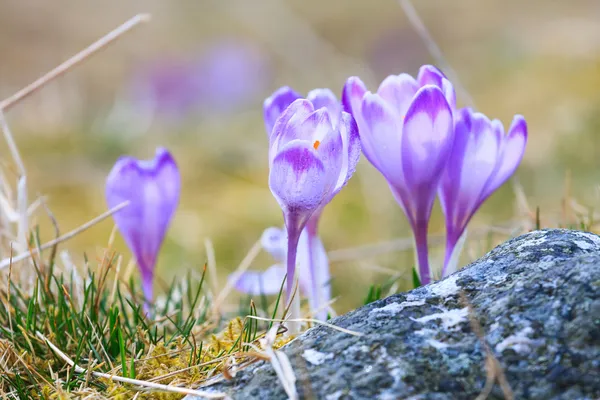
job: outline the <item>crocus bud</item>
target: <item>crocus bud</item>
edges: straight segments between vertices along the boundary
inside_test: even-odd
[[[152,288],[154,272],[157,257],[168,227],[178,204],[180,192],[180,175],[174,159],[166,149],[158,148],[154,160],[141,161],[131,157],[122,157],[118,160],[108,176],[106,184],[106,197],[108,206],[112,208],[128,200],[130,205],[116,212],[113,216],[117,226],[129,248],[133,253],[141,273],[143,290],[147,305],[153,298]]]
[[[455,124],[455,142],[448,163],[442,177],[439,193],[442,208],[446,221],[447,241],[443,277],[455,272],[458,259],[459,242],[471,218],[489,196],[512,176],[523,157],[527,140],[527,127],[525,119],[519,115],[515,116],[507,135],[505,135],[502,123],[497,120],[490,121],[484,114],[478,113],[469,108],[464,108],[457,113]]]
[[[453,144],[453,110],[455,106],[455,95],[453,87],[440,71],[431,66],[422,66],[416,79],[407,74],[390,76],[383,81],[375,94],[368,91],[360,79],[356,77],[349,78],[344,88],[343,97],[344,109],[352,113],[358,125],[362,148],[368,160],[386,179],[395,198],[405,213],[413,231],[420,277],[422,284],[428,284],[431,278],[428,259],[427,238],[428,223],[442,172],[448,159]]]

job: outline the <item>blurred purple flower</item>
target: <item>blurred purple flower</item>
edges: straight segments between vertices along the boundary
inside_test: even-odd
[[[527,127],[525,119],[519,115],[515,116],[507,135],[505,135],[502,123],[496,119],[491,121],[483,114],[475,112],[469,108],[463,108],[456,115],[454,145],[439,188],[439,195],[446,222],[447,241],[443,277],[455,272],[461,245],[457,245],[462,237],[471,218],[487,198],[504,183],[508,180],[515,171],[523,157],[527,140]]]
[[[329,89],[317,89],[310,92],[306,99],[298,98],[294,100],[297,95],[292,89],[285,87],[278,90],[264,102],[265,123],[269,136],[269,162],[270,168],[269,185],[273,194],[283,211],[287,235],[287,288],[286,293],[288,301],[293,291],[298,243],[302,232],[310,219],[314,237],[316,233],[318,218],[323,208],[342,188],[353,174],[360,155],[360,143],[356,123],[350,114],[341,111],[341,105]]]
[[[327,305],[331,299],[329,267],[326,253],[321,241],[315,231],[306,227],[302,232],[298,243],[297,258],[299,289],[308,298],[310,309],[318,319],[326,320],[327,312]],[[261,239],[262,247],[271,254],[277,263],[273,265],[263,272],[255,271],[249,271],[239,276],[235,285],[237,290],[254,296],[262,294],[267,295],[274,295],[279,293],[286,273],[287,234],[284,229],[272,227],[265,230]]]
[[[298,243],[297,256],[298,278],[300,292],[308,298],[310,310],[316,319],[326,320],[328,305],[331,299],[329,264],[324,247],[316,231],[317,219],[311,218],[302,232]],[[284,229],[272,227],[265,230],[262,236],[261,241],[263,248],[271,254],[277,263],[263,272],[255,271],[248,271],[238,277],[235,286],[238,291],[256,296],[261,294],[266,295],[274,295],[279,293],[286,273],[287,234]]]
[[[349,78],[344,88],[343,101],[344,109],[352,113],[358,125],[363,152],[372,165],[379,170],[386,179],[395,198],[405,213],[413,231],[420,279],[423,284],[429,283],[431,279],[428,256],[427,239],[428,223],[442,173],[446,165],[453,143],[453,111],[455,107],[455,93],[452,85],[439,70],[431,66],[422,66],[416,79],[407,74],[387,77],[381,84],[375,94],[368,91],[362,81],[356,77]]]
[[[166,149],[158,148],[154,160],[138,160],[132,157],[122,157],[118,160],[108,176],[106,184],[106,197],[108,206],[112,208],[128,200],[130,204],[113,215],[117,226],[128,246],[134,255],[141,273],[144,296],[147,304],[153,299],[152,283],[157,256],[165,236],[167,229],[178,204],[180,192],[180,175],[175,161]]]
[[[179,59],[162,60],[146,67],[144,71],[138,71],[131,88],[134,103],[142,110],[177,119],[183,118],[194,112],[230,112],[257,98],[266,88],[270,75],[270,67],[265,56],[257,48],[246,43],[229,40],[223,40],[212,45],[198,58],[194,61]]]

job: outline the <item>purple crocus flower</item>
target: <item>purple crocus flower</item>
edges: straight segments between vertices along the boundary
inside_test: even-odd
[[[147,305],[152,300],[153,296],[152,288],[154,272],[157,256],[165,236],[169,224],[178,204],[180,192],[180,175],[176,164],[170,153],[165,148],[158,148],[153,160],[145,161],[126,156],[119,159],[109,174],[106,184],[106,197],[108,206],[112,208],[128,200],[130,204],[113,215],[117,226],[123,236],[126,243],[134,255],[141,273],[143,290]]]
[[[372,165],[379,170],[386,179],[394,196],[406,214],[414,235],[417,259],[421,282],[426,285],[431,279],[428,257],[427,238],[428,224],[440,179],[451,151],[453,140],[453,110],[455,106],[455,93],[452,85],[439,70],[431,66],[422,66],[416,79],[407,74],[390,76],[383,81],[375,94],[368,91],[362,81],[356,77],[349,78],[344,88],[342,101],[345,109],[352,113],[358,125],[363,152]]]
[[[206,112],[231,113],[251,103],[265,88],[271,78],[271,66],[267,57],[260,49],[251,43],[232,39],[223,39],[215,42],[196,56],[164,56],[137,69],[129,86],[130,99],[137,110],[162,117],[175,122],[179,122],[195,113]]]
[[[507,135],[505,135],[502,123],[498,120],[490,120],[484,115],[469,108],[463,108],[456,115],[454,145],[439,188],[439,195],[446,222],[447,241],[443,277],[455,272],[461,245],[459,244],[469,221],[485,200],[509,178],[515,171],[523,157],[527,140],[527,127],[525,119],[519,115],[515,116]]]
[[[273,194],[283,211],[287,235],[287,288],[286,292],[288,300],[292,293],[294,284],[298,244],[302,232],[308,223],[312,235],[308,235],[309,240],[316,237],[318,218],[323,208],[342,188],[353,174],[360,155],[360,143],[356,124],[351,115],[341,110],[341,105],[329,89],[317,89],[310,92],[306,99],[300,98],[298,94],[288,87],[282,87],[264,102],[265,122],[270,141],[269,156],[270,173],[269,185]],[[317,263],[311,262],[309,267],[312,285],[318,285],[316,276],[323,272],[317,270]]]

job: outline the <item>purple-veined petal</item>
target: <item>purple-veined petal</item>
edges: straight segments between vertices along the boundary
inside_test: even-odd
[[[275,227],[271,227],[266,229],[263,233],[261,237],[261,246],[277,261],[282,263],[285,262],[287,251],[287,234],[285,229]]]
[[[520,115],[516,115],[507,134],[504,138],[502,145],[498,168],[495,174],[488,184],[483,195],[483,201],[488,197],[512,176],[522,159],[524,154],[528,136],[526,120]]]
[[[484,191],[488,183],[497,170],[501,143],[497,135],[497,129],[487,117],[480,113],[474,113],[469,109],[462,109],[456,124],[454,145],[442,181],[440,194],[449,227],[459,231],[453,233],[459,236],[472,216],[482,204]]]
[[[288,107],[284,111],[277,119],[270,138],[269,157],[270,165],[281,148],[285,146],[290,140],[298,139],[311,140],[311,137],[302,137],[303,134],[310,133],[297,129],[298,124],[299,125],[314,112],[314,108],[311,102],[305,99],[297,99]],[[300,135],[300,137],[296,137],[293,135]]]
[[[355,113],[359,113],[360,111],[363,98],[367,91],[366,87],[362,81],[358,77],[354,76],[349,78],[348,78],[343,89],[342,98],[342,104],[344,111],[345,111],[351,114],[356,118]]]
[[[180,176],[176,163],[167,150],[160,148],[156,151],[155,159],[148,161],[139,161],[131,157],[124,157],[118,160],[107,178],[106,187],[106,198],[110,209],[125,201],[129,201],[129,205],[113,215],[115,222],[125,241],[135,257],[141,272],[144,291],[147,301],[152,300],[152,282],[157,256],[165,236],[169,224],[179,202],[180,186]]]
[[[417,81],[411,76],[407,74],[401,74],[399,75],[390,75],[382,82],[377,91],[377,94],[387,102],[396,112],[401,117],[405,116],[408,109],[416,93],[420,87]]]
[[[361,115],[365,123],[364,128],[359,127],[359,132],[362,150],[369,161],[385,176],[388,181],[397,183],[403,181],[401,144],[402,126],[400,118],[387,102],[378,95],[367,92],[364,97],[361,108]]]
[[[275,264],[264,271],[246,271],[237,278],[234,284],[235,289],[241,292],[252,296],[265,295],[277,295],[280,291],[286,274],[286,270],[284,266],[279,264]],[[235,275],[231,275],[229,279],[236,279]]]
[[[454,110],[456,109],[456,95],[454,87],[450,81],[444,78],[442,81],[442,86],[441,88],[451,109]]]
[[[302,124],[299,128],[313,133],[313,137],[312,141],[313,147],[324,164],[328,177],[328,181],[332,186],[328,187],[328,195],[330,200],[336,183],[339,179],[342,172],[343,162],[346,155],[344,153],[344,144],[342,135],[339,129],[333,129],[330,120],[329,114],[325,108],[321,108],[313,113]]]
[[[456,226],[458,224],[457,219],[457,208],[458,198],[460,191],[461,177],[465,153],[468,145],[472,126],[471,119],[471,110],[467,108],[463,108],[457,114],[454,130],[455,134],[451,153],[448,160],[447,164],[440,182],[439,193],[441,207],[446,219],[447,228]]]
[[[416,190],[436,191],[441,173],[446,164],[453,143],[453,119],[452,112],[443,94],[439,88],[429,85],[420,89],[410,107],[404,120],[402,135],[402,164],[407,186]]]
[[[437,68],[431,65],[423,65],[419,70],[417,80],[420,86],[431,85],[437,86],[438,88],[442,89],[442,81],[446,78],[444,74]]]
[[[277,90],[268,98],[264,101],[263,106],[265,125],[268,137],[271,136],[276,121],[286,108],[292,104],[296,100],[302,97],[301,95],[296,92],[291,88],[287,86],[283,86]]]
[[[362,115],[362,104],[363,98],[367,91],[367,90],[363,82],[357,77],[349,77],[345,84],[342,93],[342,104],[343,110],[353,116],[360,131],[367,128],[365,126],[365,122]]]
[[[341,111],[342,111],[342,107],[340,103],[336,97],[330,89],[314,89],[308,93],[306,99],[310,101],[313,105],[315,110],[325,107],[327,110],[331,119],[331,122],[334,128],[336,128],[338,124]]]
[[[295,140],[287,144],[277,155],[274,159],[270,170],[269,181],[270,188],[285,214],[292,214],[305,222],[316,209],[321,205],[330,185],[328,174],[323,163],[312,145],[306,141]]]
[[[453,85],[439,69],[431,65],[425,65],[420,68],[417,79],[418,82],[421,87],[427,85],[433,85],[439,87],[442,91],[452,110],[456,109],[456,94]]]
[[[338,126],[343,141],[342,160],[342,164],[340,174],[331,197],[336,195],[347,183],[355,171],[361,154],[360,137],[358,132],[358,128],[352,115],[342,111],[340,122]]]

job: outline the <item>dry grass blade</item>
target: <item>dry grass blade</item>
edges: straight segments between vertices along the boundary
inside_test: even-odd
[[[57,238],[42,245],[38,248],[34,248],[29,251],[7,259],[0,261],[0,270],[7,267],[12,263],[21,261],[31,257],[37,254],[41,251],[51,248],[56,245],[72,238],[107,218],[116,212],[127,206],[129,203],[128,201],[120,204],[102,214],[77,228]]]
[[[298,399],[298,395],[295,384],[296,382],[296,377],[288,357],[284,352],[272,349],[279,326],[273,326],[267,333],[263,339],[259,339],[265,353],[268,356],[272,366],[275,371],[277,376],[290,400],[294,400]]]
[[[429,52],[434,59],[443,69],[449,76],[454,85],[460,89],[461,93],[466,100],[469,106],[475,108],[474,101],[464,86],[463,87],[459,80],[458,75],[446,60],[441,50],[435,41],[431,36],[428,30],[415,9],[410,0],[398,0],[399,3],[414,29],[423,41]]]
[[[15,105],[20,101],[38,90],[56,78],[62,75],[72,68],[115,41],[123,35],[139,24],[150,20],[150,14],[138,14],[127,21],[66,61],[44,75],[32,83],[11,96],[0,103],[0,111],[4,111]]]
[[[475,400],[486,400],[493,388],[494,382],[498,382],[506,400],[513,400],[514,396],[513,392],[507,380],[501,365],[489,347],[485,338],[483,330],[476,317],[475,310],[463,291],[461,291],[460,294],[461,301],[468,309],[468,314],[471,327],[482,345],[486,354],[485,366],[486,370],[486,382],[482,391]]]
[[[152,382],[128,378],[92,371],[91,375],[95,377],[107,379],[123,383],[125,383],[156,390],[164,391],[189,395],[210,399],[228,399],[227,395],[223,393],[212,393],[167,385],[159,384]],[[50,347],[54,353],[69,365],[74,368],[74,371],[79,374],[89,374],[88,370],[79,366],[51,342],[42,334],[36,331],[36,335]]]
[[[319,320],[306,318],[290,319],[273,319],[249,315],[245,317],[247,318],[254,319],[262,321],[271,322],[278,322],[282,323],[287,322],[309,322],[315,324],[322,325],[327,327],[350,335],[360,337],[365,335],[363,333],[357,332],[336,326]]]

